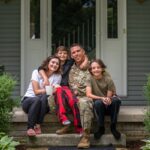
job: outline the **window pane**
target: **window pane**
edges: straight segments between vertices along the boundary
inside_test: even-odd
[[[90,58],[94,58],[95,56],[95,0],[53,0],[52,3],[52,38],[53,54],[55,51],[57,46],[62,45],[68,47],[72,44],[74,43],[78,43],[82,45],[85,49]]]
[[[40,0],[30,0],[30,38],[33,39],[39,39],[40,37]]]
[[[118,20],[117,13],[118,15],[117,8],[117,0],[107,0],[107,37],[110,38],[118,38]]]

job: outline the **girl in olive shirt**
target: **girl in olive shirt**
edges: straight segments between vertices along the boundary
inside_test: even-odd
[[[120,139],[121,134],[116,130],[117,119],[118,111],[119,113],[119,108],[121,103],[120,99],[116,96],[116,89],[113,80],[112,80],[110,75],[105,71],[106,66],[105,65],[100,59],[95,59],[90,64],[90,66],[89,70],[91,74],[91,76],[88,82],[87,81],[86,93],[87,97],[92,98],[94,103],[94,107],[97,117],[99,126],[98,131],[97,130],[94,134],[95,139],[100,139],[100,138],[105,132],[104,122],[104,118],[105,114],[106,114],[110,115],[111,121],[111,126],[110,124],[111,131],[116,140]]]

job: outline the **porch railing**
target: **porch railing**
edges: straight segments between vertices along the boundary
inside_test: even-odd
[[[57,46],[62,45],[63,45],[67,47],[71,47],[69,46],[73,43],[79,43],[85,48],[87,52],[92,51],[94,48],[95,50],[95,17],[93,16],[85,22],[81,23],[83,24],[78,25],[75,27],[74,28],[71,32],[67,33],[63,38],[60,39],[59,38],[57,43],[53,43],[53,50],[55,50]]]

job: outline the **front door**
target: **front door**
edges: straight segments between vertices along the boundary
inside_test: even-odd
[[[56,47],[60,45],[64,45],[68,47],[73,43],[80,43],[85,49],[90,59],[97,57],[102,59],[107,66],[108,70],[112,76],[112,77],[115,82],[117,89],[119,95],[126,95],[126,0],[76,0],[78,1],[72,0],[30,0],[22,0],[21,7],[22,11],[21,31],[22,35],[21,52],[21,91],[23,95],[28,85],[31,75],[32,70],[38,67],[45,58],[49,55],[55,52]]]
[[[99,29],[101,34],[100,35],[100,44],[101,42],[100,48],[100,52],[98,57],[100,57],[105,63],[114,81],[117,88],[117,91],[118,95],[125,96],[127,95],[127,62],[126,43],[126,0],[101,0],[101,15],[99,16],[101,19],[101,28]]]

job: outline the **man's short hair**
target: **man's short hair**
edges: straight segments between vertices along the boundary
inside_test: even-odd
[[[70,51],[72,47],[78,46],[82,49],[84,49],[82,45],[78,43],[73,43],[70,47]]]

